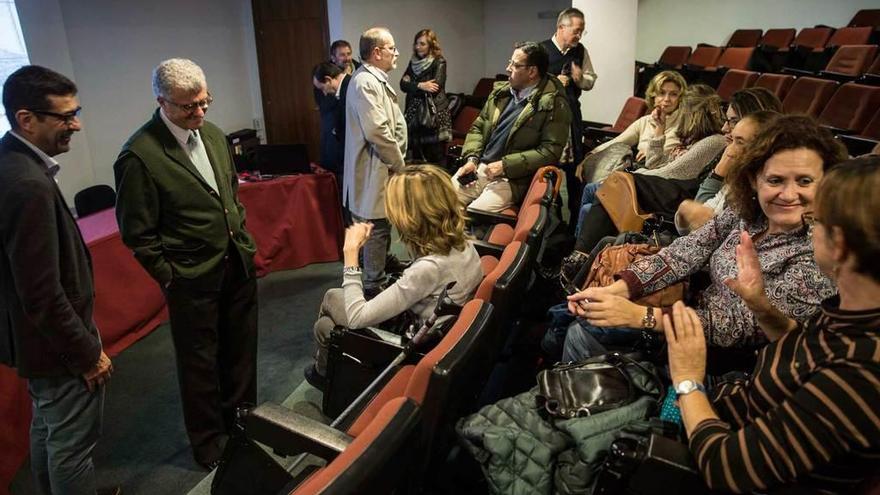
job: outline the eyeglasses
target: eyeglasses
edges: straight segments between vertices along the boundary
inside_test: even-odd
[[[389,46],[391,47],[385,46],[381,46],[383,47],[377,47],[380,49],[386,49],[390,51],[388,52],[395,53],[399,53],[397,48],[395,47],[397,46]]]
[[[196,111],[197,108],[200,108],[204,111],[208,111],[207,110],[214,100],[209,92],[208,95],[205,99],[199,101],[186,104],[179,104],[174,102],[169,99],[165,99],[166,102],[180,109],[189,114],[191,114]]]
[[[50,116],[58,119],[66,125],[72,124],[74,120],[78,118],[82,110],[81,105],[72,111],[64,113],[59,113],[43,110],[29,109],[27,110],[35,114],[42,115]]]
[[[532,64],[516,64],[514,60],[510,60],[509,59],[507,67],[512,67],[516,69],[520,69],[522,68],[535,66]]]
[[[738,117],[728,118],[727,116],[723,116],[721,117],[722,123],[728,124],[729,128],[733,129],[736,125],[741,119]]]
[[[803,213],[801,216],[802,218],[802,222],[805,227],[813,227],[817,223],[822,223],[822,221],[811,212],[807,213]]]

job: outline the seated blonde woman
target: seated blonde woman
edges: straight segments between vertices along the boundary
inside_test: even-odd
[[[324,389],[328,340],[334,327],[360,328],[376,325],[407,311],[411,311],[419,324],[430,317],[444,288],[451,282],[456,282],[448,294],[455,303],[463,304],[470,299],[482,279],[479,256],[464,232],[465,220],[449,175],[432,165],[407,166],[403,172],[394,174],[389,180],[386,188],[385,207],[390,223],[398,230],[401,240],[415,259],[395,283],[369,301],[365,299],[358,254],[370,234],[372,227],[369,223],[356,223],[347,229],[343,249],[344,263],[342,288],[331,289],[325,294],[314,329],[316,347],[315,364],[306,369],[305,376],[308,382],[317,388]]]

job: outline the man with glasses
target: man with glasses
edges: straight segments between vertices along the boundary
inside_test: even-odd
[[[462,202],[479,210],[499,212],[522,201],[534,175],[540,167],[557,163],[567,140],[571,118],[571,112],[565,98],[564,88],[557,78],[547,72],[549,55],[542,46],[534,42],[517,43],[507,67],[509,81],[496,82],[481,112],[473,124],[462,148],[462,157],[468,161],[453,175],[453,184]]]
[[[0,141],[0,228],[3,254],[0,261],[0,362],[15,367],[19,375],[27,380],[33,407],[30,444],[30,465],[42,493],[96,494],[96,482],[92,454],[100,434],[105,387],[112,371],[111,359],[103,352],[100,336],[93,320],[94,290],[90,256],[77,225],[56,183],[56,174],[61,167],[54,157],[69,150],[72,135],[81,129],[76,85],[65,76],[40,66],[24,66],[10,75],[3,86],[3,103],[11,129]],[[99,493],[120,493],[117,488]]]
[[[572,111],[571,132],[571,140],[561,160],[565,171],[568,196],[568,204],[573,218],[577,219],[580,208],[581,186],[575,175],[575,168],[585,157],[582,138],[583,130],[581,109],[579,99],[583,91],[588,91],[592,89],[597,78],[587,49],[580,41],[585,31],[585,18],[583,12],[575,8],[567,8],[558,14],[556,34],[541,43],[549,55],[548,73],[556,75],[565,88],[565,94]],[[570,222],[572,231],[577,222]]]
[[[391,226],[387,219],[384,204],[385,187],[389,174],[403,169],[407,143],[406,123],[398,102],[397,94],[389,82],[388,73],[395,68],[399,54],[392,35],[386,28],[374,27],[364,32],[360,38],[359,49],[363,65],[352,74],[347,92],[346,103],[343,193],[343,205],[349,209],[355,222],[369,222],[373,224],[372,232],[363,247],[363,280],[365,293],[371,297],[382,290],[385,279],[386,256],[390,245]]]
[[[234,424],[235,408],[256,401],[257,291],[253,258],[256,245],[245,228],[245,212],[237,197],[238,180],[224,133],[204,118],[213,100],[202,69],[189,59],[170,59],[159,64],[153,72],[152,88],[159,106],[150,119],[125,142],[114,167],[118,196],[116,211],[123,242],[132,249],[136,258],[163,289],[168,304],[185,424],[196,462],[209,469],[217,465]]]

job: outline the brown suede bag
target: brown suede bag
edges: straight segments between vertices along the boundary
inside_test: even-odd
[[[592,264],[582,289],[590,287],[604,287],[610,285],[615,281],[614,275],[629,267],[633,262],[643,257],[655,254],[661,249],[657,246],[649,244],[623,244],[621,245],[609,245],[602,250]],[[640,298],[634,302],[641,305],[656,307],[665,307],[670,306],[675,302],[683,299],[685,290],[685,282],[679,282],[675,284]]]

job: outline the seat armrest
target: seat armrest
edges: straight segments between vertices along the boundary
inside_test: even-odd
[[[840,134],[836,137],[846,146],[848,151],[851,156],[858,156],[869,153],[878,143],[878,140],[876,140],[860,136]]]
[[[267,402],[250,411],[245,421],[245,429],[249,438],[272,448],[280,454],[291,455],[307,452],[329,461],[337,456],[352,442],[353,438],[345,433],[317,421],[294,412],[277,404]]]
[[[467,216],[473,223],[484,224],[507,224],[512,226],[515,225],[517,218],[513,216],[477,209],[469,207],[467,210]]]
[[[593,121],[590,121],[582,120],[582,127],[585,128],[594,128],[611,127],[612,125],[613,124]]]
[[[783,67],[780,73],[787,75],[794,75],[798,77],[807,76],[812,77],[817,75],[814,72],[806,70],[801,69],[797,69],[789,67]]]
[[[471,242],[479,255],[481,257],[486,255],[493,256],[497,258],[500,258],[503,251],[503,246],[491,243],[481,240],[473,240]]]
[[[817,74],[820,78],[833,80],[838,82],[843,83],[854,81],[860,76],[856,75],[852,75],[831,71],[826,71],[822,70]]]

